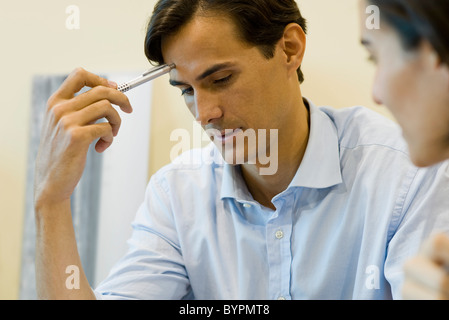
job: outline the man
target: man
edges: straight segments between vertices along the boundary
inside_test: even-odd
[[[49,101],[49,110],[37,166],[36,188],[37,254],[38,291],[41,298],[168,299],[398,299],[402,280],[402,262],[418,250],[422,240],[435,230],[449,230],[449,220],[440,214],[449,204],[447,195],[448,178],[441,167],[419,170],[410,164],[397,126],[378,115],[363,108],[352,108],[339,111],[329,108],[318,108],[302,97],[300,86],[303,78],[300,68],[306,48],[305,22],[293,0],[271,0],[249,1],[162,0],[157,4],[148,28],[146,52],[148,58],[159,63],[173,63],[177,66],[170,74],[170,83],[180,88],[193,115],[212,136],[213,144],[203,150],[193,151],[157,173],[148,186],[145,200],[136,216],[129,251],[100,286],[92,291],[83,273],[79,291],[65,289],[65,269],[69,264],[81,267],[70,217],[70,194],[81,176],[88,145],[98,138],[97,151],[102,152],[108,147],[119,130],[120,118],[110,104],[116,104],[128,113],[132,110],[125,96],[115,90],[116,85],[80,69],[75,71]],[[277,156],[277,170],[270,174],[261,174],[267,165],[261,159],[261,155],[241,136],[250,131],[257,132],[257,144],[265,142],[264,153]],[[93,87],[89,92],[74,98],[74,94],[85,85]],[[108,118],[108,123],[94,124],[95,119]],[[228,163],[219,161],[220,154]],[[243,163],[236,160],[242,154]]]

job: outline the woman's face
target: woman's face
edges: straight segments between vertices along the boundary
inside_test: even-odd
[[[427,41],[423,41],[416,50],[408,51],[403,48],[399,34],[387,23],[381,20],[380,29],[367,29],[365,22],[367,18],[366,9],[369,4],[367,0],[361,0],[362,42],[370,54],[370,59],[378,66],[373,87],[373,97],[378,104],[382,104],[389,108],[402,128],[404,137],[408,143],[412,160],[417,166],[429,166],[449,158],[449,70],[447,66],[441,63],[439,57]]]

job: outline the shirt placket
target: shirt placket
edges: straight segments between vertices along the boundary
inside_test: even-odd
[[[291,273],[291,263],[292,259],[291,250],[291,238],[292,230],[291,215],[292,205],[282,198],[277,204],[277,209],[267,223],[266,230],[266,235],[269,271],[270,295],[272,299],[283,300],[287,300],[291,299],[290,291]]]

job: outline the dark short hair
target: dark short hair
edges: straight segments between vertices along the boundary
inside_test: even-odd
[[[381,19],[393,27],[398,33],[402,42],[403,48],[407,50],[413,50],[418,48],[423,39],[427,40],[438,54],[443,63],[449,64],[449,0],[369,0],[370,3],[379,7],[381,14]]]
[[[159,0],[155,6],[153,14],[148,24],[147,32],[145,40],[145,54],[149,61],[159,64],[164,63],[161,46],[163,38],[174,34],[194,18],[195,14],[199,11],[226,14],[231,18],[236,25],[242,38],[246,42],[259,48],[262,54],[268,59],[274,58],[276,44],[282,37],[286,26],[291,23],[298,23],[306,33],[306,21],[302,16],[295,0]],[[299,81],[304,82],[304,76],[300,67],[297,72]]]

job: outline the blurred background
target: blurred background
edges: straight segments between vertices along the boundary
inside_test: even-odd
[[[32,80],[35,75],[66,75],[79,66],[98,74],[140,73],[151,67],[144,56],[143,47],[146,24],[155,4],[156,0],[134,0],[130,1],[108,0],[38,0],[26,0],[10,1],[0,0],[0,39],[1,43],[0,76],[1,110],[0,127],[0,299],[18,299],[21,276],[25,202],[27,179],[27,166],[30,141]],[[374,104],[371,98],[371,86],[375,68],[367,61],[367,54],[359,43],[359,16],[358,0],[297,0],[299,7],[308,21],[308,43],[303,69],[306,79],[302,87],[303,94],[318,105],[326,105],[342,108],[357,105],[363,105],[391,117],[385,109]],[[149,139],[143,139],[149,143],[147,180],[160,168],[170,162],[170,150],[174,143],[170,141],[170,133],[177,128],[192,130],[192,117],[185,107],[178,89],[168,86],[168,77],[164,76],[153,83],[150,107],[152,116],[148,116]],[[66,23],[73,11],[66,11],[71,5],[79,9],[79,28],[72,28]]]

